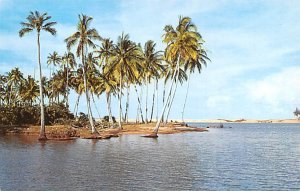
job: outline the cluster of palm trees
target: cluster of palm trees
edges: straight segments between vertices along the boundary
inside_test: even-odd
[[[62,102],[69,108],[68,96],[71,88],[79,95],[75,106],[78,110],[78,105],[79,97],[84,93],[86,98],[88,115],[92,133],[97,135],[98,133],[95,127],[91,107],[91,101],[94,100],[94,96],[99,96],[105,93],[109,118],[109,122],[114,126],[112,118],[111,105],[112,95],[118,99],[119,109],[118,126],[122,130],[122,122],[128,122],[129,98],[130,90],[134,89],[138,97],[137,120],[146,123],[153,121],[154,108],[158,101],[158,83],[162,81],[164,85],[163,96],[163,108],[160,116],[156,118],[157,123],[154,132],[157,134],[161,122],[167,120],[174,100],[178,84],[190,79],[190,75],[196,70],[200,73],[201,69],[209,60],[203,47],[204,41],[189,17],[180,17],[178,24],[175,28],[169,25],[165,26],[164,30],[163,41],[167,46],[165,51],[157,51],[155,42],[149,40],[143,46],[130,40],[129,35],[122,33],[118,38],[115,44],[111,39],[101,37],[96,29],[91,27],[92,17],[84,15],[79,15],[79,20],[77,26],[77,30],[65,40],[67,50],[65,54],[61,56],[56,52],[49,54],[47,62],[50,68],[50,79],[48,80],[42,75],[40,55],[40,31],[46,31],[53,35],[57,34],[54,26],[57,22],[49,22],[50,17],[47,13],[41,14],[37,12],[31,12],[27,18],[27,22],[21,22],[22,28],[19,32],[20,38],[32,31],[36,31],[37,36],[38,54],[38,59],[40,75],[39,82],[39,92],[36,83],[34,80],[35,93],[31,103],[35,101],[37,97],[37,91],[40,96],[39,101],[41,109],[41,124],[40,139],[46,139],[44,121],[43,123],[44,97],[48,96],[48,103],[60,102],[59,98],[63,97]],[[148,89],[149,85],[153,85],[152,106],[148,103]],[[11,87],[19,85],[16,81],[10,80]],[[146,101],[144,109],[142,106],[142,101],[144,95]],[[142,95],[141,88],[146,87],[146,94]],[[166,88],[169,83],[169,88],[166,92]],[[183,119],[184,108],[181,115]],[[122,99],[125,94],[127,99]],[[28,81],[32,78],[28,76]],[[126,100],[126,104],[121,102]],[[75,108],[74,112],[77,113]]]
[[[33,106],[37,100],[39,93],[37,82],[34,78],[30,76],[24,77],[23,73],[18,69],[20,68],[14,68],[9,72],[5,75],[0,75],[0,106],[4,107],[5,106]]]

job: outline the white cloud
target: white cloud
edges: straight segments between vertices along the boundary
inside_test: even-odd
[[[300,76],[300,67],[290,67],[266,77],[264,79],[252,81],[247,83],[246,88],[247,92],[249,92],[249,99],[255,102],[263,103],[267,103],[275,109],[278,107],[283,107],[287,105],[293,105],[296,107],[300,102],[300,90],[299,86]]]

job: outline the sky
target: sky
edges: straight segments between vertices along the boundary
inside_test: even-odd
[[[25,21],[30,11],[47,12],[58,24],[56,25],[57,33],[55,37],[45,33],[41,35],[41,46],[43,70],[45,76],[49,76],[49,68],[46,63],[47,56],[54,51],[62,54],[67,50],[63,40],[75,32],[78,19],[78,14],[82,13],[93,17],[92,26],[96,28],[101,36],[115,40],[122,32],[129,33],[131,40],[143,44],[148,40],[154,40],[157,45],[157,49],[164,50],[165,46],[162,42],[163,28],[169,24],[176,26],[180,15],[191,17],[205,41],[204,46],[211,60],[201,72],[192,74],[185,114],[185,119],[266,119],[293,118],[293,112],[296,107],[300,107],[300,26],[298,20],[300,16],[300,1],[296,0],[167,0],[76,0],[62,0],[58,1],[48,0],[0,0],[0,74],[3,74],[18,66],[25,75],[33,75],[37,67],[37,53],[36,38],[35,34],[30,34],[21,39],[18,36],[21,21]],[[170,116],[173,119],[180,119],[187,87],[187,82],[178,88]],[[130,118],[136,118],[136,97],[135,92],[131,90],[129,114]],[[100,116],[107,115],[105,101],[102,95],[93,106],[97,105]],[[80,105],[80,111],[86,112],[85,98],[81,98]],[[70,98],[72,112],[77,95],[73,93]],[[113,115],[117,116],[117,101],[113,99]],[[149,101],[151,104],[151,97],[153,88],[149,88]],[[96,118],[98,114],[95,107],[92,108]],[[159,98],[162,94],[162,84],[160,84]],[[163,105],[159,101],[159,114]],[[145,97],[142,104],[145,105]],[[142,93],[146,92],[144,87]]]

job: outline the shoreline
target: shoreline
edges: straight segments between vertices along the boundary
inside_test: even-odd
[[[198,120],[186,119],[188,120],[184,120],[188,123],[275,123],[279,124],[292,123],[300,123],[300,120],[296,119],[206,119]]]

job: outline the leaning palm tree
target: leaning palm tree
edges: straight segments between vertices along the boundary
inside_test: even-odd
[[[208,61],[210,61],[205,50],[202,45],[202,43],[200,43],[199,47],[197,60],[194,60],[192,59],[185,63],[184,68],[185,71],[189,70],[188,78],[188,82],[187,89],[184,102],[182,113],[182,122],[184,122],[184,113],[187,99],[188,95],[190,82],[191,74],[192,72],[193,74],[196,68],[198,72],[200,75],[203,66],[206,66]]]
[[[167,105],[171,100],[171,94],[174,82],[176,78],[178,79],[180,66],[184,63],[191,59],[197,59],[199,42],[202,38],[198,32],[196,26],[191,22],[191,18],[187,17],[179,17],[179,21],[178,26],[174,29],[171,25],[167,25],[164,29],[165,33],[163,36],[163,40],[167,45],[165,52],[165,56],[167,60],[171,62],[176,63],[176,67],[172,79],[168,95],[167,100],[164,104],[160,117],[156,124],[155,128],[151,136],[156,137],[160,126],[160,123],[164,115]],[[179,80],[176,81],[177,84]]]
[[[40,97],[41,117],[41,127],[40,131],[39,140],[45,140],[47,139],[45,131],[44,108],[43,90],[42,87],[43,87],[42,80],[42,71],[40,53],[40,35],[41,31],[45,31],[50,33],[51,35],[55,35],[56,33],[56,29],[52,27],[57,23],[55,22],[48,22],[48,20],[52,18],[46,13],[41,14],[37,11],[33,12],[30,12],[30,15],[26,18],[28,22],[21,22],[22,28],[19,32],[19,36],[22,37],[26,34],[36,30],[37,33],[37,37],[38,55],[39,75],[40,79],[39,81]]]
[[[67,49],[69,50],[74,46],[77,44],[77,49],[76,51],[77,57],[81,57],[83,73],[83,77],[85,89],[86,98],[88,110],[89,121],[92,129],[92,133],[96,135],[98,135],[99,134],[96,129],[94,125],[91,108],[90,103],[89,90],[87,82],[87,75],[86,77],[87,66],[85,62],[85,58],[89,47],[93,48],[97,48],[94,42],[92,41],[97,40],[101,40],[101,38],[98,33],[96,29],[92,28],[90,28],[90,24],[93,18],[82,14],[83,15],[79,15],[79,21],[77,27],[77,32],[76,32],[66,39],[64,40],[67,44]]]

